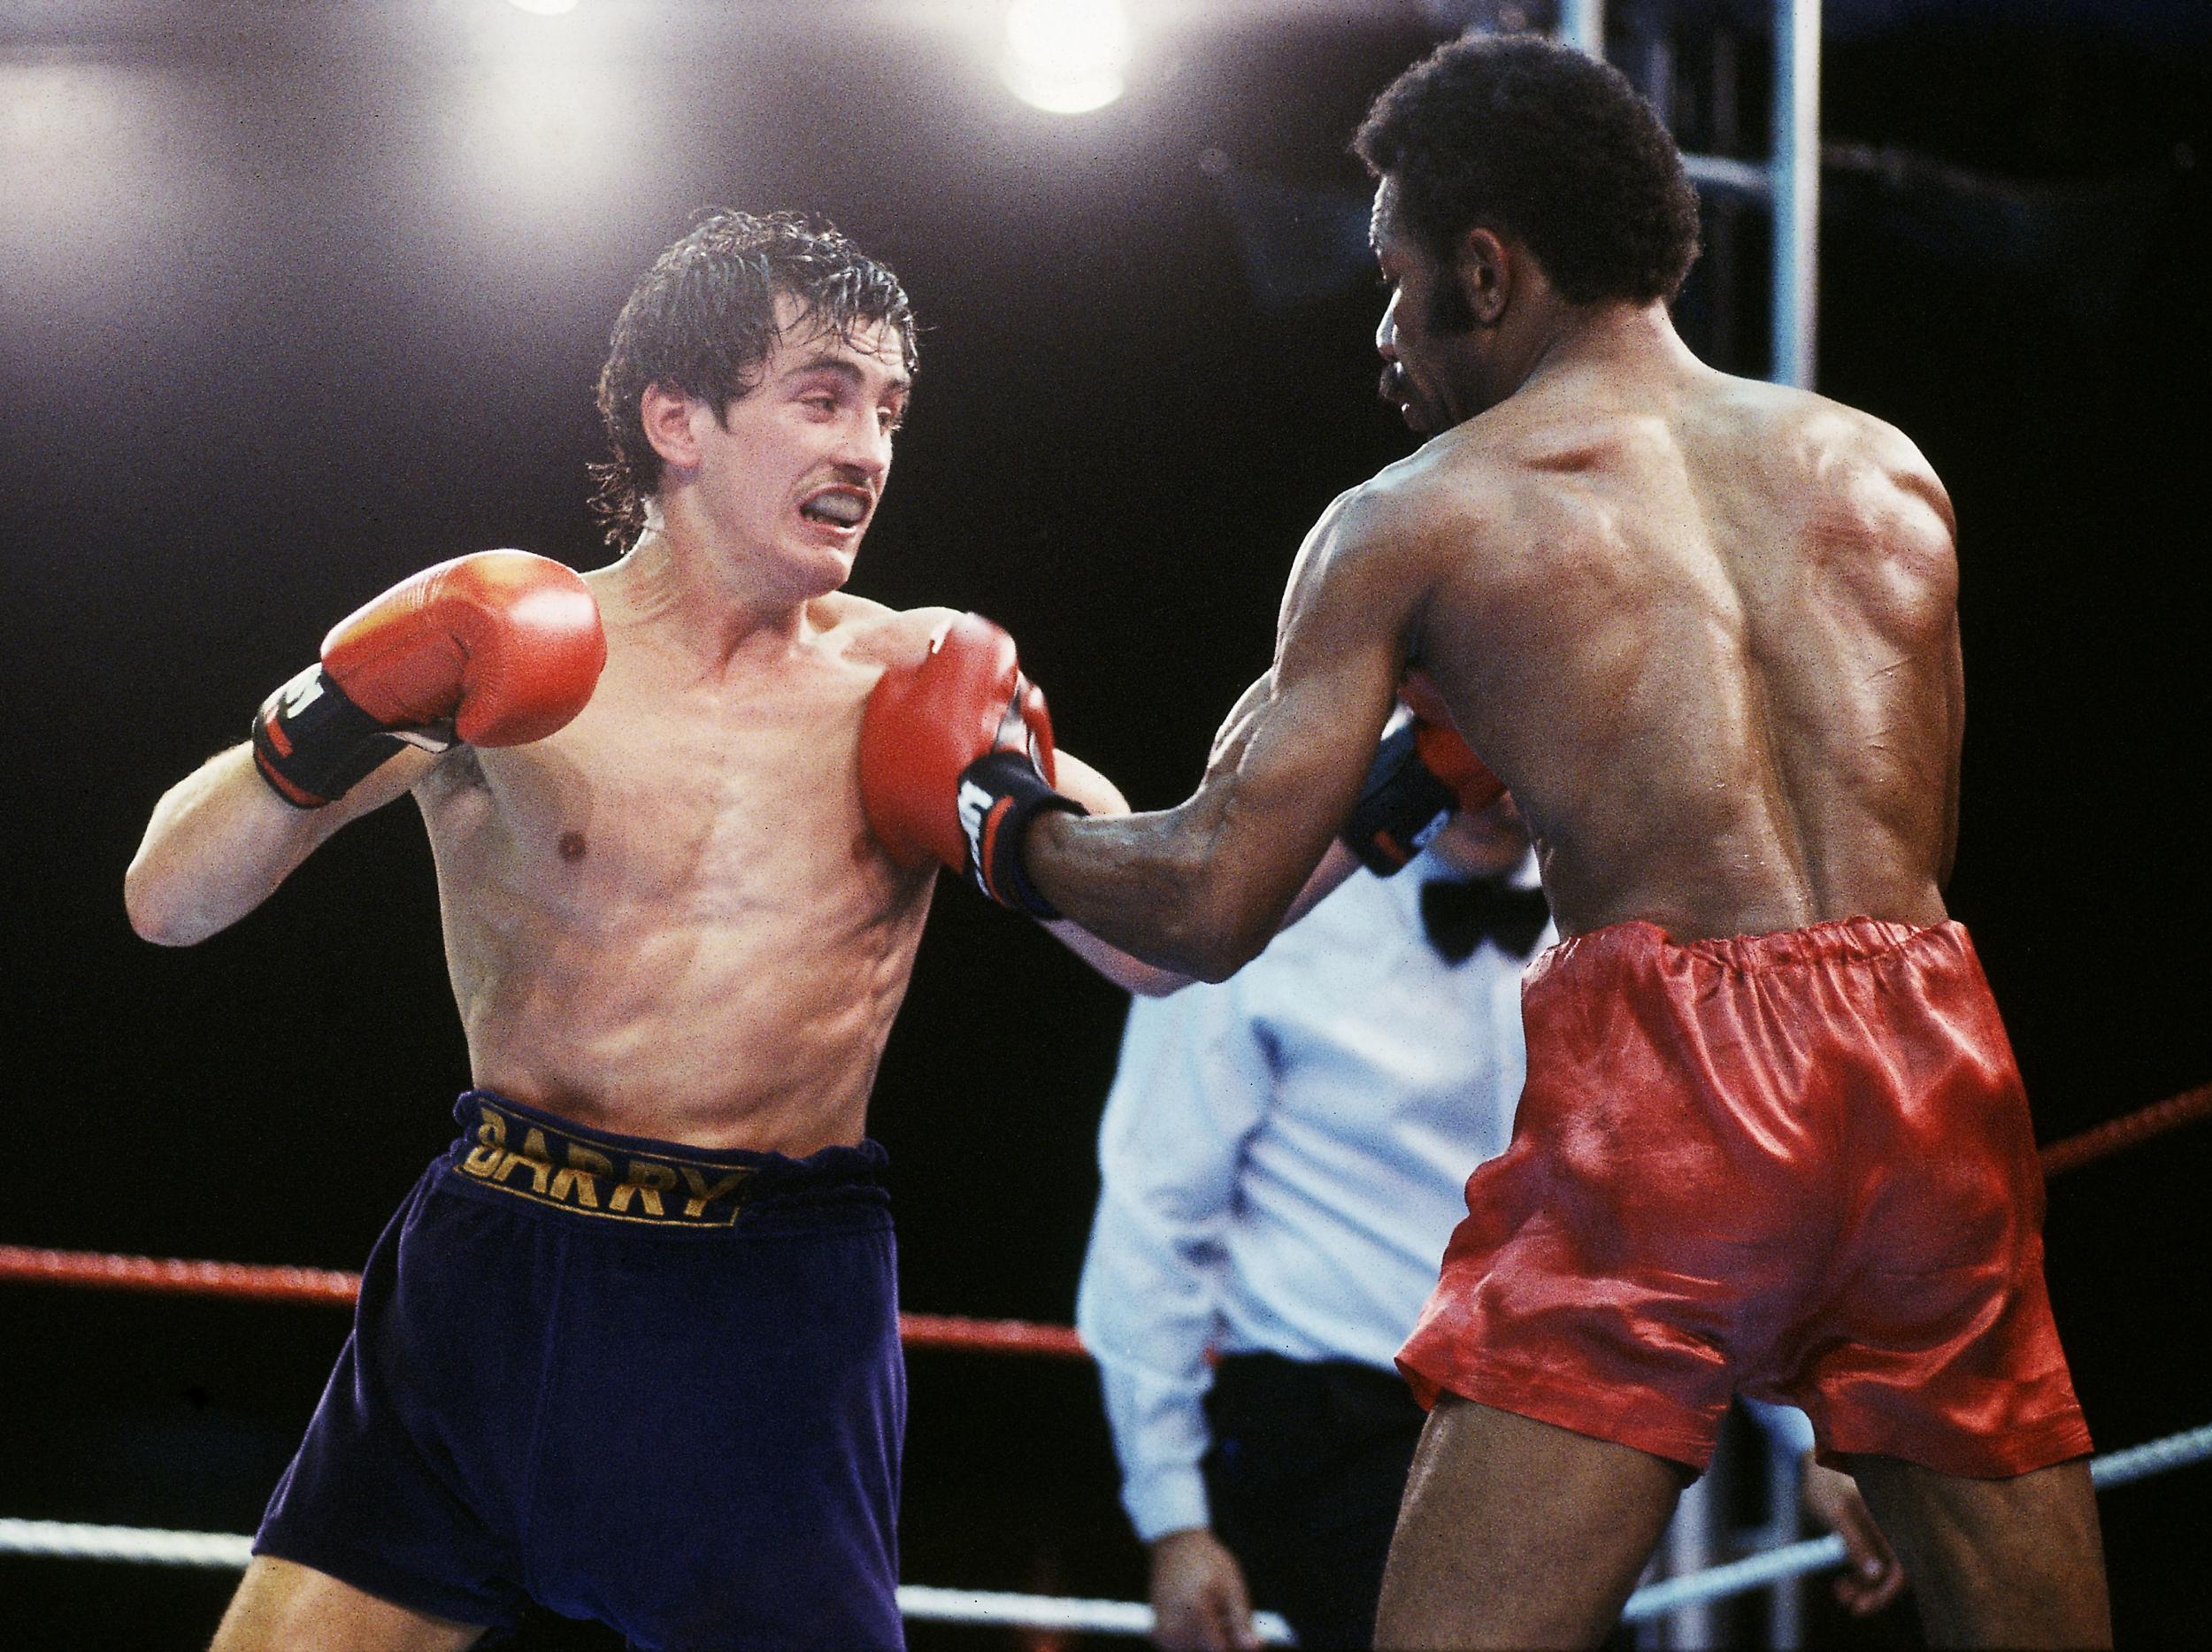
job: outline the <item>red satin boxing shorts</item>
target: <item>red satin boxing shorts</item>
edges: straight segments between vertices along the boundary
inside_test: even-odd
[[[2085,1454],[2091,1448],[2049,1310],[2041,1266],[2042,1183],[2019,1072],[1969,937],[1955,922],[1924,927],[1856,917],[1789,933],[1677,943],[1645,921],[1614,926],[1563,942],[1535,961],[1523,989],[1529,1071],[1509,1149],[1474,1172],[1438,1285],[1398,1362],[1425,1405],[1443,1391],[1704,1469],[1732,1393],[1800,1405],[1810,1417],[1821,1455],[1886,1454],[1958,1476],[2001,1479]]]

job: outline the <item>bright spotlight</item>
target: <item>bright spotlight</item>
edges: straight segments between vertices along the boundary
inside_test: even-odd
[[[532,14],[549,17],[563,15],[573,11],[578,4],[578,0],[509,0],[518,9]]]
[[[1132,31],[1125,9],[1119,0],[1013,0],[1007,12],[1002,73],[1010,88],[1025,101],[1040,109],[1062,115],[1083,113],[1106,105],[1122,95],[1132,50]]]

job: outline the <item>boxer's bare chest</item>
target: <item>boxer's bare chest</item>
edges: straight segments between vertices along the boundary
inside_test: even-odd
[[[865,827],[855,770],[860,711],[878,668],[833,649],[708,677],[622,648],[618,638],[591,705],[557,736],[523,748],[455,755],[419,792],[437,858],[450,972],[479,1085],[631,1133],[785,1149],[857,1138],[877,1060],[912,963],[928,903],[928,881],[895,867]]]
[[[425,796],[452,922],[480,904],[601,939],[641,923],[672,929],[754,931],[788,921],[836,928],[896,903],[902,884],[874,845],[861,812],[854,764],[861,708],[878,667],[845,649],[823,649],[768,665],[703,676],[643,648],[616,650],[590,706],[556,737],[513,750],[460,754]]]

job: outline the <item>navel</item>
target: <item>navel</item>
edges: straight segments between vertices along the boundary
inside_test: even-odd
[[[557,851],[561,859],[565,862],[575,862],[583,858],[587,851],[587,840],[580,831],[571,830],[564,833],[558,840]]]

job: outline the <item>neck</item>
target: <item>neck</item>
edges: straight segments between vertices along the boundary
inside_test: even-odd
[[[710,555],[698,539],[657,519],[623,557],[597,580],[603,607],[649,626],[663,644],[713,671],[724,667],[741,650],[780,649],[799,642],[808,631],[807,595],[763,588],[764,581],[746,579],[744,570]]]
[[[1581,306],[1553,298],[1546,314],[1535,318],[1525,343],[1504,355],[1501,399],[1594,365],[1613,372],[1647,367],[1690,365],[1696,361],[1676,331],[1664,304],[1608,301]]]

